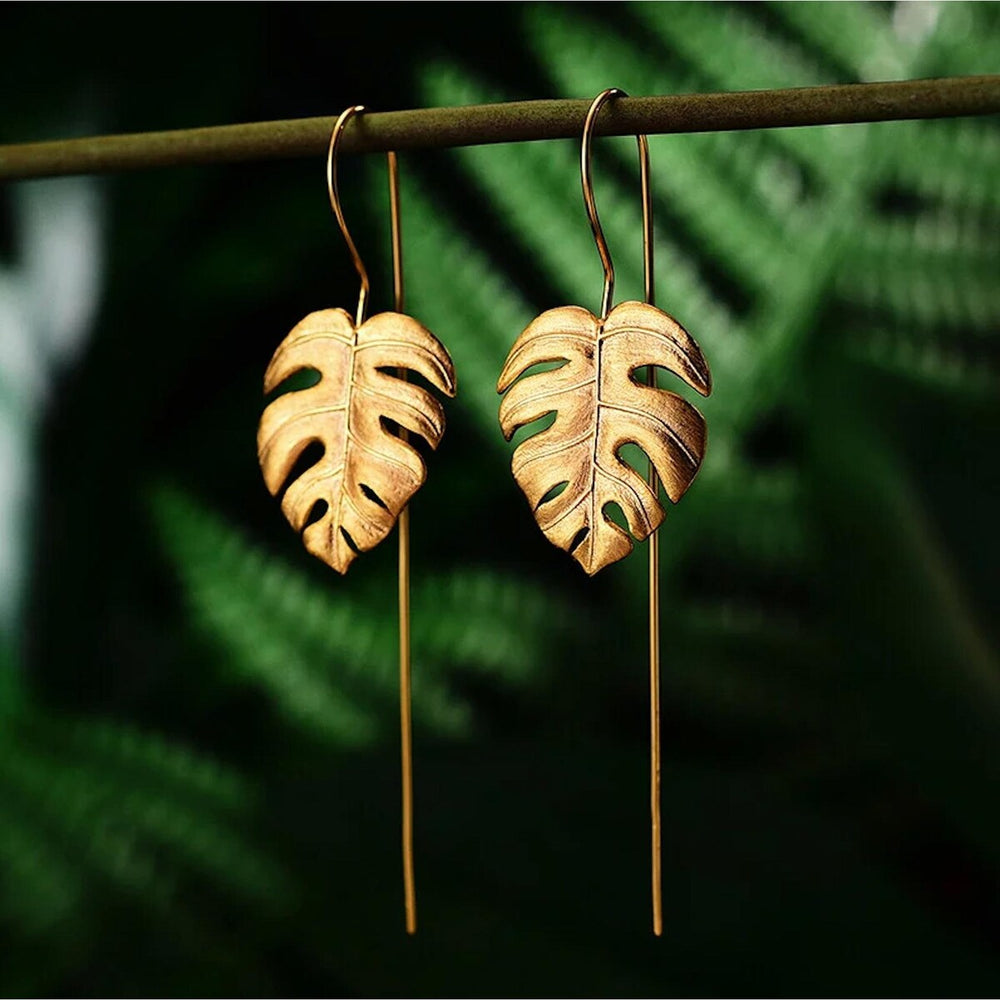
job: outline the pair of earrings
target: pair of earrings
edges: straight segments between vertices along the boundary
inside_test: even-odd
[[[651,790],[653,930],[662,930],[660,874],[658,552],[655,531],[664,518],[659,488],[676,504],[693,480],[706,449],[705,419],[681,396],[656,386],[655,369],[664,367],[706,397],[711,389],[710,371],[697,344],[674,319],[654,306],[652,217],[647,139],[638,135],[642,192],[645,301],[613,304],[614,268],[594,201],[590,161],[594,124],[605,101],[625,93],[612,87],[596,97],[585,118],[581,154],[581,176],[585,206],[605,273],[600,315],[575,305],[551,309],[533,320],[514,342],[498,380],[500,426],[507,441],[522,427],[555,411],[554,423],[517,445],[511,469],[547,539],[573,556],[590,576],[628,554],[635,539],[649,539],[650,585]],[[406,379],[413,371],[446,397],[456,395],[455,371],[447,350],[424,326],[404,313],[398,173],[396,153],[388,152],[395,309],[367,318],[368,275],[345,223],[335,171],[338,146],[347,122],[365,108],[348,107],[333,127],[327,158],[327,184],[331,205],[361,281],[356,319],[341,308],[312,312],[293,329],[277,349],[265,373],[264,392],[273,393],[304,369],[319,373],[317,384],[280,395],[265,408],[258,430],[258,455],[268,491],[282,495],[281,508],[309,551],[343,575],[357,555],[376,546],[399,521],[400,693],[403,772],[403,847],[406,929],[416,931],[413,843],[409,620],[409,501],[426,479],[425,462],[407,439],[416,434],[436,449],[446,426],[442,405],[430,391]],[[638,445],[651,460],[645,480],[620,454],[629,443]],[[304,451],[318,441],[324,454],[304,471],[299,468]],[[632,536],[606,515],[611,504],[619,506]],[[560,367],[534,372],[535,366],[554,362]]]

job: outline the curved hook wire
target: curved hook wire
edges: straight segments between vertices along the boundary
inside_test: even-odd
[[[628,97],[627,93],[618,88],[608,88],[595,98],[585,119],[581,150],[581,181],[586,209],[604,271],[604,287],[601,311],[601,318],[606,319],[610,309],[614,291],[615,271],[609,248],[600,222],[594,195],[591,166],[591,150],[594,126],[597,116],[605,102],[614,97]],[[652,304],[654,299],[653,272],[652,206],[651,202],[649,178],[650,168],[647,136],[640,134],[636,136],[640,160],[640,177],[642,204],[645,301]]]
[[[326,168],[328,191],[331,206],[350,253],[361,283],[356,320],[358,327],[364,322],[366,304],[369,291],[369,280],[367,271],[347,226],[340,201],[336,166],[337,150],[345,127],[350,118],[365,111],[365,107],[360,105],[347,108],[338,118],[332,131],[329,145]]]

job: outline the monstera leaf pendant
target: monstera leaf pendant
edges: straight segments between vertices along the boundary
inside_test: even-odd
[[[314,386],[281,394],[264,409],[258,431],[258,455],[266,486],[274,496],[284,489],[281,508],[294,529],[301,533],[306,550],[343,574],[358,554],[371,549],[388,535],[401,511],[423,483],[427,473],[422,457],[400,431],[421,436],[434,449],[443,435],[445,420],[441,403],[425,388],[405,380],[405,369],[416,373],[446,396],[455,396],[455,376],[451,359],[442,344],[416,320],[401,313],[383,312],[356,326],[353,317],[341,308],[312,312],[291,331],[277,349],[265,373],[264,390],[268,394],[298,372],[314,369],[321,377]],[[296,467],[307,447],[316,442],[323,446],[323,455],[304,471]]]
[[[519,428],[555,411],[556,417],[551,426],[523,441],[514,451],[511,471],[532,507],[538,525],[551,542],[571,553],[590,576],[628,554],[632,548],[631,536],[607,516],[607,505],[618,504],[634,537],[642,541],[663,522],[664,511],[650,486],[619,454],[624,444],[635,443],[648,455],[671,501],[678,502],[700,467],[706,444],[705,421],[697,409],[676,393],[638,382],[637,370],[650,365],[668,369],[705,397],[712,391],[708,365],[693,338],[670,316],[649,303],[625,302],[612,309],[604,321],[582,307],[568,306],[549,310],[531,322],[514,343],[498,381],[498,392],[506,393],[500,408],[500,425],[508,441]],[[535,365],[564,361],[560,367],[522,376]]]

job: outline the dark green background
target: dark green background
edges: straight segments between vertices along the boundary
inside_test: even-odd
[[[658,301],[698,338],[714,371],[707,462],[662,529],[665,936],[649,935],[644,549],[590,581],[534,528],[496,424],[495,379],[511,341],[538,311],[569,302],[597,308],[601,276],[579,194],[575,141],[402,156],[408,306],[452,351],[460,384],[446,436],[413,507],[417,856],[421,933],[410,941],[401,929],[393,543],[362,557],[343,580],[303,553],[262,484],[254,453],[262,372],[279,339],[309,310],[355,303],[356,283],[326,201],[322,161],[158,170],[85,182],[43,181],[0,188],[0,411],[7,459],[1,544],[18,553],[5,604],[0,723],[0,988],[6,995],[348,996],[993,995],[1000,985],[1000,700],[996,521],[1000,304],[1000,128],[996,118],[652,138],[658,241]],[[1,141],[332,114],[355,102],[386,109],[550,96],[588,97],[613,84],[638,95],[994,72],[1000,44],[996,4],[794,4],[7,5],[0,14]],[[635,144],[625,138],[597,144],[597,197],[619,271],[619,299],[642,294]],[[375,306],[390,303],[384,164],[376,157],[343,163],[344,206],[373,271]],[[53,232],[76,210],[95,233],[92,281],[70,288],[80,260],[32,257],[32,233]],[[66,304],[93,302],[71,357],[46,346]]]

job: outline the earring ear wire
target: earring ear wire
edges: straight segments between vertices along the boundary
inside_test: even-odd
[[[662,935],[662,867],[661,788],[660,656],[659,580],[659,533],[653,530],[648,539],[648,651],[649,659],[650,727],[651,902],[653,934]],[[595,98],[586,116],[581,147],[581,181],[585,206],[604,270],[604,286],[601,311],[602,318],[607,319],[613,298],[615,272],[611,254],[601,226],[594,195],[591,168],[591,150],[594,124],[603,105],[610,99],[628,96],[622,89],[608,88]],[[641,199],[642,203],[644,302],[655,305],[655,285],[652,201],[650,183],[650,162],[648,140],[643,133],[636,136],[639,155]],[[649,488],[658,498],[660,486],[655,466],[650,461],[647,476]],[[646,382],[653,388],[656,384],[656,367],[650,364],[646,370]]]
[[[413,936],[417,928],[414,850],[412,731],[410,596],[410,509],[408,504],[400,513],[398,521],[398,555],[397,562],[399,646],[401,769],[402,851],[405,920],[407,933]],[[402,236],[398,160],[395,152],[390,150],[387,154],[390,206],[394,301],[395,312],[404,313],[404,292],[402,258]],[[400,368],[397,373],[400,380],[407,381],[406,369]],[[400,436],[405,443],[409,437],[407,430],[401,427]]]
[[[654,369],[663,367],[706,396],[711,390],[711,376],[698,345],[677,321],[655,306],[649,154],[646,136],[637,135],[642,199],[645,302],[624,302],[612,308],[615,270],[596,206],[590,165],[594,126],[604,103],[625,93],[612,87],[595,97],[584,120],[580,158],[583,200],[604,272],[604,283],[599,316],[577,305],[551,309],[534,319],[515,341],[497,383],[503,397],[498,418],[507,440],[521,427],[555,411],[554,423],[519,443],[512,457],[512,471],[530,504],[537,523],[549,540],[570,553],[590,576],[631,552],[634,538],[649,541],[649,627],[651,864],[653,932],[662,934],[660,778],[660,713],[659,551],[656,530],[666,515],[659,498],[661,484],[670,500],[677,503],[698,471],[706,445],[705,423],[700,413],[680,395],[657,387]],[[620,457],[625,444],[638,444],[651,460],[645,480]],[[632,535],[618,526],[605,512],[613,503],[621,509]],[[546,371],[531,371],[544,362],[564,362]],[[645,368],[645,386],[632,377]]]
[[[360,280],[357,314],[353,317],[343,309],[327,309],[312,313],[295,326],[277,349],[265,374],[264,393],[278,391],[297,371],[318,371],[320,380],[304,389],[288,391],[272,400],[263,411],[258,431],[258,455],[266,484],[271,494],[282,494],[281,508],[309,551],[343,575],[358,555],[376,546],[399,523],[398,572],[403,881],[406,930],[416,932],[416,899],[414,875],[410,618],[410,527],[408,502],[427,478],[424,460],[410,442],[413,434],[423,438],[432,449],[438,445],[446,427],[443,407],[431,392],[407,378],[412,370],[445,396],[455,396],[455,372],[448,351],[425,327],[402,311],[404,298],[398,161],[395,152],[387,153],[388,163],[395,310],[368,317],[369,275],[345,220],[336,172],[339,143],[350,120],[366,110],[360,104],[346,109],[337,119],[331,133],[326,162],[326,180],[330,204]],[[300,467],[304,452],[317,441],[325,447],[322,456],[304,472]]]
[[[339,146],[345,127],[352,117],[362,114],[366,109],[362,104],[346,108],[337,119],[331,133],[326,163],[326,176],[329,201],[342,235],[347,245],[360,280],[360,288],[356,320],[358,326],[364,322],[366,305],[370,286],[367,270],[348,228],[340,200],[337,167],[337,158]],[[388,156],[394,157],[395,153],[389,153]]]

